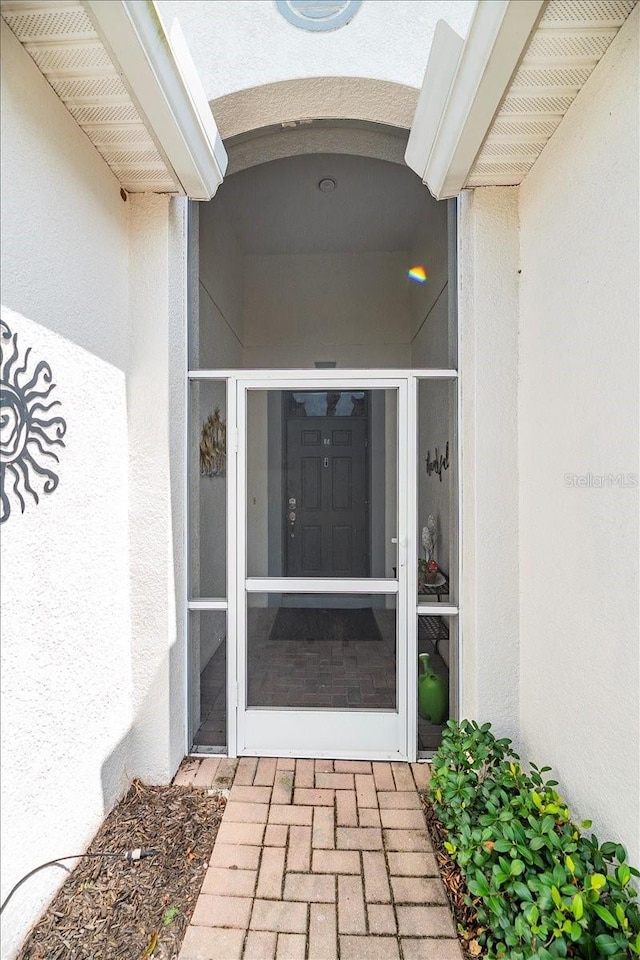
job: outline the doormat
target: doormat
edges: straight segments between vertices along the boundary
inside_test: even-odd
[[[281,642],[306,640],[313,641],[339,641],[344,642],[383,641],[376,619],[371,608],[350,609],[326,608],[288,608],[279,607],[269,637],[270,642]]]

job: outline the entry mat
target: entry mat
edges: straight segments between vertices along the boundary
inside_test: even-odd
[[[301,608],[279,607],[269,637],[269,642],[279,642],[307,640],[312,641],[339,641],[343,642],[362,641],[383,641],[375,616],[371,608]]]

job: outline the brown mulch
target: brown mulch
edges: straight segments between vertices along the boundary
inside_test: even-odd
[[[436,859],[451,909],[455,918],[458,934],[465,957],[474,959],[486,955],[478,939],[483,930],[479,925],[475,911],[465,900],[470,895],[460,868],[444,848],[444,843],[447,839],[447,832],[437,816],[426,793],[421,793],[421,799],[431,840],[433,845]]]
[[[199,893],[225,806],[225,798],[220,794],[181,786],[153,787],[134,781],[126,796],[107,818],[89,846],[89,852],[124,851],[136,848],[153,848],[157,854],[136,863],[119,858],[82,858],[43,916],[32,929],[17,960],[162,960],[176,959]]]

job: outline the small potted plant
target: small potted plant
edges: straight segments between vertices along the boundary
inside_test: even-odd
[[[420,558],[418,561],[418,593],[424,593],[426,585],[432,585],[438,583],[439,567],[435,559],[425,560]]]
[[[432,558],[426,562],[425,583],[429,584],[433,584],[437,582],[439,571],[438,563]]]

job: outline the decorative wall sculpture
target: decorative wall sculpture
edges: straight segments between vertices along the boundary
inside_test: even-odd
[[[203,424],[200,446],[200,471],[202,476],[217,477],[224,477],[226,470],[226,425],[220,414],[220,410],[216,407],[213,414]]]
[[[52,468],[60,459],[52,448],[65,446],[63,439],[67,429],[66,421],[62,417],[48,414],[52,409],[62,405],[57,399],[46,403],[56,386],[49,363],[41,359],[29,373],[31,347],[21,357],[17,333],[13,333],[3,319],[0,323],[0,523],[6,521],[11,514],[12,500],[18,503],[23,514],[26,506],[23,494],[29,494],[38,505],[39,495],[32,485],[41,486],[41,493],[50,494],[58,487],[59,478]]]
[[[425,561],[433,560],[435,557],[436,545],[438,537],[437,534],[437,522],[433,514],[429,514],[426,526],[422,530],[422,543],[425,553]]]

